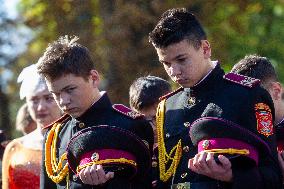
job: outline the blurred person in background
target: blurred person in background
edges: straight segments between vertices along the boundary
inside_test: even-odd
[[[17,113],[16,120],[16,130],[20,131],[23,135],[29,134],[37,128],[36,122],[34,121],[29,113],[28,108],[28,106],[25,102],[20,108]]]
[[[8,189],[38,189],[40,181],[40,172],[42,155],[43,139],[44,130],[42,130],[43,127],[53,122],[61,116],[61,112],[52,95],[48,90],[45,81],[41,76],[37,74],[36,66],[34,64],[23,69],[18,78],[18,82],[21,82],[20,95],[21,99],[26,99],[27,108],[29,113],[37,128],[32,132],[22,137],[15,139],[8,144],[4,152],[2,168],[2,189]]]
[[[274,67],[268,58],[257,55],[247,55],[236,64],[234,66],[231,71],[232,72],[245,75],[251,77],[261,80],[261,86],[267,90],[271,96],[274,104],[275,110],[275,123],[277,143],[278,156],[278,160],[282,171],[282,175],[284,175],[284,151],[283,153],[284,145],[284,92],[283,87],[278,78],[278,76]]]
[[[148,120],[152,126],[154,134],[153,156],[152,157],[152,186],[155,187],[157,183],[156,179],[158,175],[158,168],[157,164],[158,154],[157,144],[156,121],[156,113],[157,107],[159,103],[159,98],[171,92],[171,87],[169,82],[159,77],[149,75],[149,76],[140,77],[134,80],[130,87],[129,92],[129,103],[131,108],[135,111],[144,115],[146,120]]]
[[[3,155],[5,148],[6,144],[5,146],[6,142],[6,136],[3,130],[0,130],[0,171],[1,169],[0,174],[0,183],[2,186],[2,161]]]
[[[157,140],[155,123],[156,115],[156,110],[159,102],[159,98],[164,95],[170,92],[171,91],[171,87],[168,81],[165,80],[159,77],[148,75],[150,76],[140,77],[133,81],[133,82],[130,87],[129,92],[129,102],[131,109],[139,113],[144,114],[146,120],[150,121],[151,124],[153,128],[154,134],[154,143],[156,144]]]

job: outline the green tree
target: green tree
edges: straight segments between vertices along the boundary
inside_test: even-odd
[[[258,54],[269,57],[276,66],[282,81],[284,80],[284,67],[282,63],[284,55],[284,21],[284,5],[282,0],[238,0],[234,1],[222,0],[194,0],[190,1],[182,0],[106,0],[20,0],[19,5],[19,12],[25,24],[32,30],[31,34],[33,38],[29,44],[27,50],[18,57],[13,66],[18,68],[13,68],[15,76],[22,67],[36,62],[46,48],[48,43],[56,39],[61,35],[72,34],[80,37],[80,42],[89,48],[92,53],[98,69],[102,74],[102,83],[101,88],[107,90],[114,102],[128,103],[128,87],[133,80],[141,75],[152,74],[168,78],[159,63],[154,49],[148,41],[148,34],[153,28],[162,12],[173,7],[186,7],[194,13],[205,27],[213,50],[213,59],[218,59],[226,71],[230,71],[232,65],[247,54]],[[11,88],[15,90],[19,87],[11,82]],[[10,92],[11,98],[16,98]]]

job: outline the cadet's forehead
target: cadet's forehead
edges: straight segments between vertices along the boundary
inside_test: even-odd
[[[189,44],[187,40],[183,40],[183,41],[169,45],[169,46],[162,48],[155,48],[156,50],[160,61],[165,61],[174,59],[179,56],[181,56],[185,54],[190,54],[194,47],[193,46]]]
[[[65,74],[61,76],[52,80],[46,78],[46,82],[49,90],[53,91],[53,92],[62,90],[63,89],[71,85],[79,85],[83,83],[81,82],[86,82],[84,78],[80,76],[77,76],[73,74]]]

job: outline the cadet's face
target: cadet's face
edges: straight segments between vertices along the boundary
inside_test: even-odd
[[[170,45],[165,48],[156,48],[157,53],[160,61],[163,65],[165,70],[172,80],[177,83],[184,87],[191,87],[204,77],[208,72],[211,68],[210,62],[211,50],[210,46],[208,41],[204,40],[201,41],[201,46],[199,49],[195,49],[187,40],[181,40],[183,41]]]
[[[157,102],[156,104],[155,104],[150,107],[145,108],[140,111],[140,113],[144,114],[146,120],[150,121],[151,124],[153,129],[154,135],[154,139],[155,143],[157,140],[156,125],[156,111],[158,104]]]
[[[29,112],[32,118],[35,122],[41,126],[45,126],[51,123],[57,119],[61,116],[61,112],[54,99],[52,95],[48,90],[47,87],[46,88],[39,90],[37,90],[32,93],[27,95],[26,98],[27,103]]]
[[[87,80],[81,77],[72,74],[68,74],[64,75],[57,79],[51,81],[47,80],[48,89],[53,95],[58,105],[64,112],[76,118],[80,116],[93,104],[95,100],[99,98],[99,92],[97,87],[99,82],[99,77],[98,73],[94,70],[92,70]]]

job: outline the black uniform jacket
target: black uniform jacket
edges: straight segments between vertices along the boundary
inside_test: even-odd
[[[142,118],[135,119],[131,117],[125,115],[113,109],[112,105],[106,93],[95,103],[80,117],[75,119],[70,116],[66,121],[66,118],[62,124],[64,124],[59,134],[59,137],[57,143],[57,158],[67,151],[66,150],[69,141],[72,136],[79,131],[87,127],[99,125],[107,125],[114,126],[126,129],[132,132],[138,136],[143,140],[147,141],[149,145],[149,151],[152,155],[153,137],[153,131],[150,125],[147,121]],[[121,189],[125,188],[125,183],[129,182],[129,188],[145,189],[151,188],[151,174],[150,176],[151,168],[148,175],[145,175],[145,177],[130,181],[126,180],[116,179],[115,177],[107,182],[106,184],[99,186],[94,186],[86,185],[81,182],[80,178],[76,176],[73,172],[69,170],[69,188],[74,189],[79,189],[83,188],[86,189],[90,188],[95,189]],[[56,188],[60,189],[67,188],[65,179],[58,184],[55,183],[48,177],[44,163],[45,161],[45,151],[43,151],[43,161],[40,184],[40,189],[52,189]]]
[[[157,188],[171,188],[171,184],[175,184],[188,182],[192,183],[209,182],[216,182],[216,188],[232,188],[236,189],[253,188],[280,188],[281,182],[279,168],[276,158],[277,157],[275,135],[265,136],[258,131],[256,118],[255,105],[259,103],[264,103],[269,106],[274,117],[274,108],[272,100],[268,92],[263,89],[258,85],[253,87],[249,87],[244,84],[236,83],[224,78],[224,72],[218,63],[210,74],[197,84],[190,89],[190,92],[182,88],[166,96],[164,130],[164,137],[167,153],[169,154],[172,148],[177,144],[179,139],[181,139],[182,145],[182,156],[176,171],[175,175],[170,178],[167,182],[163,182],[158,178]],[[188,160],[197,154],[197,147],[194,147],[189,136],[190,123],[203,116],[217,116],[206,112],[206,107],[212,103],[220,108],[218,117],[226,119],[245,127],[257,135],[262,139],[267,142],[271,149],[271,154],[260,154],[259,161],[259,168],[256,167],[250,170],[243,170],[237,168],[233,170],[233,183],[222,183],[202,175],[197,174],[188,169]]]

